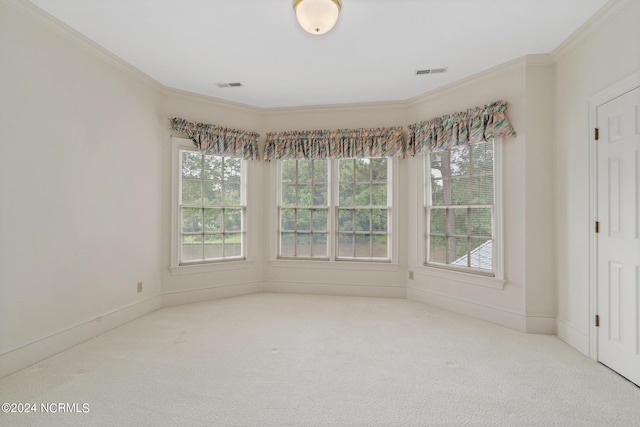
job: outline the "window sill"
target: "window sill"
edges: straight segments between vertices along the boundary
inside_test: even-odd
[[[169,268],[171,275],[183,275],[196,274],[221,271],[247,269],[252,267],[255,263],[253,260],[240,260],[236,261],[227,261],[204,263],[189,265],[174,266]]]
[[[393,272],[399,270],[399,264],[395,264],[387,262],[364,261],[362,262],[340,261],[316,260],[318,261],[308,260],[274,259],[268,261],[270,266],[274,268],[287,268],[310,269],[352,270],[373,271],[386,271]]]
[[[424,276],[455,281],[459,283],[486,287],[503,290],[506,280],[494,277],[485,276],[477,274],[456,271],[424,266],[415,266],[411,268],[417,273]]]

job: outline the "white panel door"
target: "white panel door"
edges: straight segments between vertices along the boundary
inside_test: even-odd
[[[597,146],[598,178],[598,210],[599,232],[597,236],[598,258],[598,311],[600,323],[598,330],[598,360],[635,383],[640,384],[640,193],[640,87],[602,105],[597,108],[597,119],[599,131]]]

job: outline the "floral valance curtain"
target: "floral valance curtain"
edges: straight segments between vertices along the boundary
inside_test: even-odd
[[[271,133],[267,134],[264,156],[265,160],[280,159],[302,159],[343,158],[390,157],[399,153],[404,154],[404,135],[402,127],[391,127],[389,128],[360,129],[319,130],[313,131],[291,131]]]
[[[499,136],[517,136],[506,114],[507,106],[507,101],[497,101],[481,107],[471,108],[466,111],[451,114],[414,124],[409,126],[409,140],[407,146],[407,152],[412,155],[425,151],[430,151],[489,140]]]
[[[170,123],[171,129],[186,135],[191,139],[199,150],[203,153],[220,156],[240,158],[247,160],[255,160],[259,159],[259,151],[258,144],[259,134],[254,132],[238,130],[232,129],[210,124],[198,123],[192,123],[180,118],[171,118]]]

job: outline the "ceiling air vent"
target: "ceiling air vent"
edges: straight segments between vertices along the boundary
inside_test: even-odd
[[[445,68],[435,68],[418,70],[416,71],[416,75],[430,74],[434,74],[443,73],[447,71],[447,70],[446,66]]]
[[[240,83],[234,82],[236,83],[218,83],[217,86],[221,88],[236,87],[240,87],[243,85]]]

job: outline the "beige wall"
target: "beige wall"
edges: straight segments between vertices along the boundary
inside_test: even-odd
[[[160,144],[164,137],[158,88],[136,72],[128,71],[106,55],[98,55],[79,45],[78,41],[27,4],[27,14],[0,1],[0,140],[3,148],[0,157],[0,376],[33,363],[126,321],[160,307],[161,281],[161,206],[162,154]],[[143,281],[143,293],[137,293],[138,281]]]
[[[585,32],[570,40],[553,55],[556,61],[555,88],[555,126],[553,158],[554,172],[556,269],[558,325],[559,336],[584,353],[588,354],[589,316],[589,238],[593,228],[589,221],[589,136],[592,131],[589,127],[589,98],[634,72],[640,70],[640,1],[620,1],[618,6],[608,13],[599,17]]]
[[[422,260],[417,259],[417,250],[409,250],[409,266],[416,271],[415,279],[408,281],[408,297],[525,331],[551,333],[555,331],[554,297],[552,275],[553,267],[549,244],[552,238],[552,228],[537,229],[537,223],[551,221],[551,204],[539,203],[539,199],[549,199],[551,178],[539,179],[540,169],[533,167],[538,159],[550,157],[551,141],[548,137],[552,126],[549,114],[545,114],[545,108],[552,102],[552,92],[549,86],[552,82],[553,66],[547,54],[525,57],[415,100],[411,104],[411,121],[422,120],[503,99],[508,101],[508,114],[518,134],[516,138],[504,138],[503,143],[503,193],[504,277],[506,281],[503,289],[480,286],[461,279],[435,277],[422,267]],[[419,167],[420,157],[409,161],[409,183],[412,202],[418,200]],[[409,225],[417,224],[421,219],[421,207],[411,203],[409,210]],[[409,248],[417,248],[423,240],[414,233],[409,233]]]

